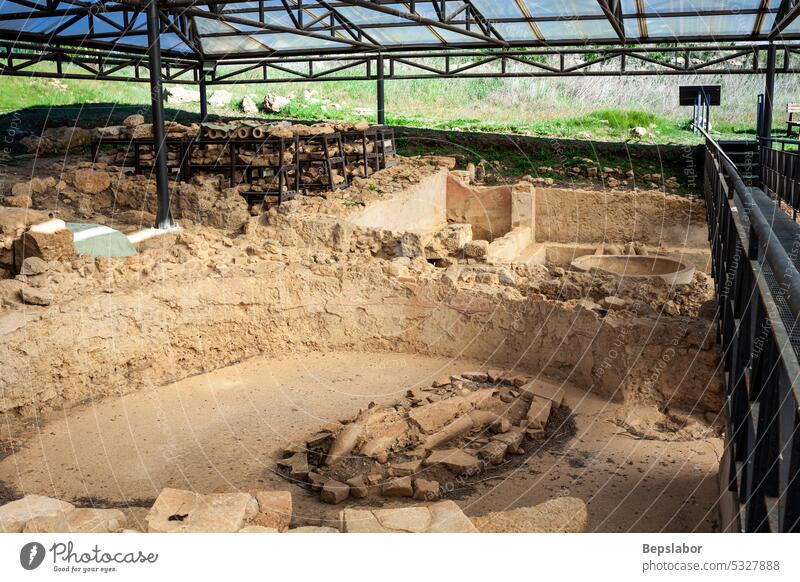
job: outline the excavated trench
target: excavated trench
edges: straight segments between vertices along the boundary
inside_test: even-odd
[[[560,495],[579,496],[589,504],[589,529],[601,531],[712,531],[715,526],[716,475],[720,442],[714,419],[721,405],[713,320],[678,300],[692,295],[696,279],[678,296],[664,285],[620,287],[613,278],[575,274],[558,267],[583,254],[612,253],[624,244],[679,246],[681,236],[696,236],[694,219],[674,236],[629,234],[621,222],[614,237],[586,231],[586,222],[569,218],[571,208],[583,208],[599,195],[576,191],[556,222],[550,191],[529,202],[516,187],[482,197],[507,202],[506,227],[481,235],[491,249],[484,260],[454,262],[433,246],[427,234],[462,219],[480,234],[480,219],[469,202],[442,199],[440,188],[413,187],[413,200],[427,197],[444,222],[430,225],[422,204],[415,215],[401,215],[386,208],[409,208],[407,194],[356,209],[345,220],[288,206],[265,227],[231,239],[198,228],[148,244],[136,261],[107,262],[91,291],[77,293],[55,307],[18,310],[3,316],[4,339],[0,351],[6,372],[0,380],[3,457],[0,461],[0,479],[7,497],[34,492],[86,504],[126,507],[135,522],[163,487],[211,490],[287,488],[286,473],[279,468],[286,450],[331,424],[348,423],[371,405],[390,407],[441,378],[487,369],[554,383],[564,389],[563,404],[554,408],[541,436],[525,440],[506,461],[458,482],[441,496],[456,499],[469,516],[532,504]],[[293,483],[297,523],[334,523],[341,507],[324,504],[308,483]],[[408,247],[410,232],[421,252],[410,260],[386,254],[392,240]],[[377,495],[359,503],[393,506],[410,500]],[[258,251],[288,240],[309,251]],[[374,225],[375,215],[414,225],[398,235],[398,224]],[[681,308],[670,316],[653,308],[668,297]],[[682,256],[703,257],[702,246],[683,245]],[[613,294],[627,297],[622,305],[602,299]],[[433,180],[453,180],[436,172]],[[580,290],[565,297],[564,288]]]

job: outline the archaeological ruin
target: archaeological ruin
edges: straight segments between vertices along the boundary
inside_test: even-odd
[[[262,10],[221,1],[218,10],[181,0],[107,3],[108,17],[142,25],[134,35],[145,43],[110,49],[102,35],[88,45],[108,56],[98,70],[83,49],[58,47],[40,59],[54,67],[30,73],[59,78],[79,68],[96,80],[150,81],[153,103],[145,112],[30,132],[8,149],[0,178],[0,532],[66,532],[363,533],[392,532],[674,532],[799,531],[797,331],[800,285],[791,244],[797,232],[798,189],[786,153],[769,141],[721,142],[696,120],[697,139],[690,145],[647,146],[635,130],[628,144],[604,144],[394,127],[386,123],[383,92],[390,79],[439,74],[452,83],[478,65],[455,60],[439,70],[427,60],[446,48],[462,59],[499,55],[483,76],[571,75],[568,41],[619,48],[585,65],[587,76],[609,74],[605,61],[622,56],[621,76],[647,65],[653,42],[712,42],[713,30],[684,39],[637,33],[633,16],[618,39],[623,2],[592,2],[591,14],[504,15],[523,2],[461,2],[450,19],[437,13],[436,3],[356,2],[309,2],[303,26],[301,3],[262,2]],[[377,83],[377,113],[314,121],[275,117],[288,100],[272,93],[234,118],[209,118],[207,87],[233,82],[270,83],[267,71],[293,70],[305,83],[338,73]],[[165,120],[161,84],[199,85],[199,112]],[[24,29],[0,75],[23,74],[27,50],[43,50],[41,31]],[[752,47],[753,72],[775,79],[775,43]],[[472,155],[486,145],[525,159],[525,172]],[[562,24],[567,32],[551,48],[513,33],[524,22],[546,37]],[[685,62],[683,74],[733,58],[722,44],[702,63]],[[647,45],[639,52],[625,48],[624,38]],[[783,73],[793,70],[788,47]]]

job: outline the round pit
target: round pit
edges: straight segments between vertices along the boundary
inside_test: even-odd
[[[590,271],[594,269],[622,277],[638,279],[659,278],[670,284],[677,285],[683,285],[692,282],[695,268],[670,258],[660,256],[632,255],[586,255],[572,261],[571,266],[581,271]]]
[[[145,528],[146,509],[163,488],[171,487],[207,493],[218,491],[287,490],[292,492],[295,524],[339,525],[339,513],[344,506],[384,503],[388,506],[424,503],[416,500],[383,498],[351,499],[337,506],[319,502],[317,494],[287,480],[275,470],[285,448],[312,434],[325,424],[352,416],[372,403],[391,404],[404,397],[407,390],[428,387],[435,378],[481,368],[480,360],[376,352],[311,353],[278,359],[262,356],[149,391],[140,391],[51,412],[6,430],[11,450],[0,449],[0,482],[11,498],[33,493],[58,497],[86,506],[123,508],[134,527]],[[446,489],[470,517],[519,505],[531,506],[568,493],[588,501],[591,531],[711,531],[720,439],[679,441],[643,440],[620,436],[620,420],[630,419],[631,409],[566,383],[564,401],[574,419],[577,435],[556,446],[545,446],[513,455],[508,463],[468,481],[456,480]]]

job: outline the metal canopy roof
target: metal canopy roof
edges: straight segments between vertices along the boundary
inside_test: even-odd
[[[328,55],[416,50],[476,49],[582,45],[610,45],[685,42],[716,43],[738,41],[749,42],[800,39],[800,2],[793,0],[421,0],[402,2],[391,0],[261,0],[248,2],[175,0],[160,0],[161,50],[166,57],[222,61],[227,58]],[[35,47],[79,47],[141,54],[148,48],[145,12],[147,0],[94,1],[78,0],[0,0],[0,39],[10,42],[28,41]]]

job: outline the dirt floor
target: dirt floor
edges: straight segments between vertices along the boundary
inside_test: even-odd
[[[320,425],[349,417],[371,402],[391,403],[411,388],[426,386],[437,377],[480,367],[481,361],[386,353],[317,353],[281,359],[261,357],[155,389],[90,403],[68,410],[54,410],[25,421],[4,418],[2,441],[15,443],[15,452],[0,461],[0,483],[16,495],[35,493],[102,506],[149,506],[162,488],[172,487],[205,492],[289,487],[294,497],[296,524],[335,524],[341,507],[322,504],[313,493],[288,483],[273,471],[282,449],[315,431]],[[715,531],[716,474],[722,441],[704,421],[691,421],[680,431],[665,426],[665,417],[649,407],[632,407],[612,403],[568,385],[564,402],[571,410],[578,432],[562,446],[521,458],[505,474],[480,475],[473,483],[458,485],[451,495],[469,516],[534,504],[563,495],[578,496],[588,502],[590,531]],[[403,504],[378,497],[366,501],[389,506]],[[130,510],[134,520],[141,520],[145,510]]]

